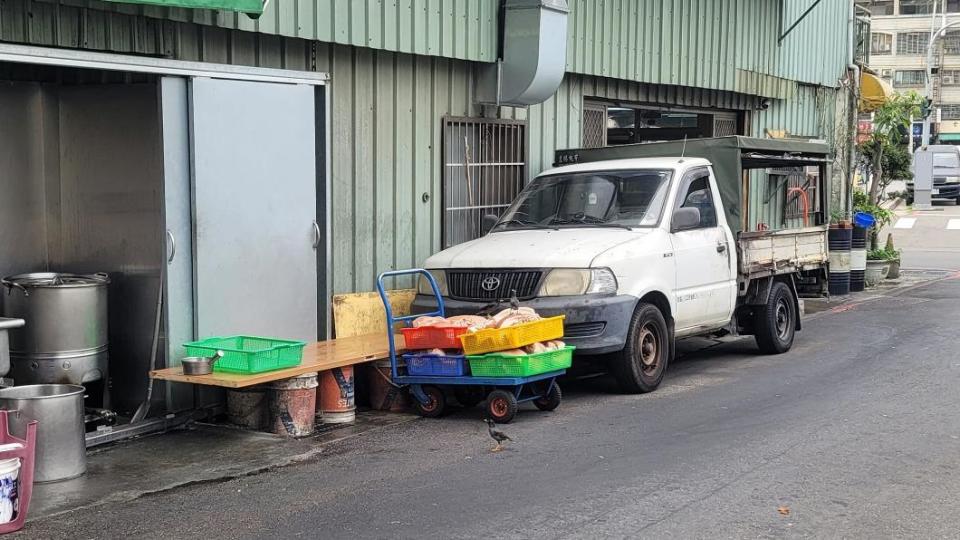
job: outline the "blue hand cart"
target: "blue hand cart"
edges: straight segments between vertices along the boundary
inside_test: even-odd
[[[549,411],[558,408],[562,398],[556,379],[566,371],[561,370],[524,377],[476,377],[468,375],[411,375],[399,371],[395,340],[396,322],[408,324],[414,319],[424,316],[445,316],[443,299],[434,277],[423,268],[385,272],[378,277],[377,287],[385,308],[391,367],[391,378],[396,385],[409,386],[415,401],[415,407],[421,416],[433,418],[441,416],[446,408],[446,396],[444,389],[451,388],[457,401],[465,407],[471,407],[485,401],[486,414],[497,423],[508,423],[515,417],[520,403],[531,402],[540,410]],[[423,276],[430,285],[438,306],[436,311],[407,316],[395,317],[384,286],[384,279],[399,276]]]

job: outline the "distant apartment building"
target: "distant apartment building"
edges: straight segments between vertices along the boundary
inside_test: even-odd
[[[960,20],[960,0],[858,0],[856,4],[869,10],[871,15],[871,29],[870,66],[899,92],[914,90],[922,94],[925,86],[926,50],[931,30]],[[960,144],[960,24],[933,45],[932,99],[935,109],[939,109],[939,124],[933,125],[933,133],[938,134],[939,142]]]

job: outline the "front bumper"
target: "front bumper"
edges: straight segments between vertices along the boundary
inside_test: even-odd
[[[932,190],[931,199],[955,199],[960,198],[960,184],[952,183],[954,184],[934,184]],[[911,184],[907,184],[907,191],[912,197],[914,190],[914,186]]]
[[[631,320],[638,300],[631,296],[586,296],[579,296],[539,298],[521,303],[536,310],[540,315],[547,317],[565,315],[565,343],[577,347],[577,353],[589,355],[603,354],[622,350],[625,344]],[[449,316],[455,315],[476,314],[489,303],[462,301],[444,298],[445,313]],[[425,313],[436,309],[436,299],[429,295],[417,295],[413,304],[413,313]],[[509,304],[504,304],[503,309],[507,308]]]

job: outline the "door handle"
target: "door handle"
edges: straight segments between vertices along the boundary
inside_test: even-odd
[[[320,227],[317,221],[313,219],[312,224],[314,231],[315,237],[313,245],[313,248],[316,249],[319,247],[321,240],[321,232]]]
[[[725,252],[727,248],[726,244],[718,244],[716,248],[717,252],[719,253],[723,253]]]
[[[175,238],[171,231],[168,228],[166,231],[166,235],[169,241],[170,248],[170,252],[167,259],[167,263],[170,264],[174,259],[176,252],[176,243]]]

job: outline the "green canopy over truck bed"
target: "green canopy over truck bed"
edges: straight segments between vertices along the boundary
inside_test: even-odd
[[[829,167],[832,160],[831,147],[825,143],[785,139],[770,139],[739,136],[730,136],[665,142],[633,144],[606,147],[556,150],[554,166],[609,160],[654,157],[701,157],[712,162],[729,226],[736,233],[755,230],[759,221],[771,229],[821,225],[827,224],[829,214],[828,201],[830,172]],[[797,200],[798,194],[796,189],[791,190],[785,175],[772,172],[816,165],[818,169],[819,182],[815,189],[808,187],[802,188],[816,198],[808,201],[810,208],[818,211],[808,213],[813,222],[805,223],[796,219],[787,219],[786,207]]]

